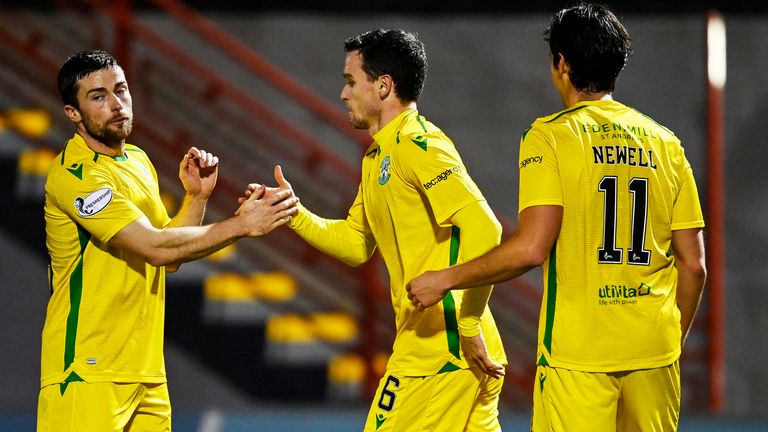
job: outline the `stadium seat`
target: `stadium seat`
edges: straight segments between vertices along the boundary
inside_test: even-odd
[[[297,292],[298,284],[294,277],[285,272],[279,271],[271,272],[258,272],[252,273],[249,277],[250,288],[256,298],[263,300],[273,302],[283,302],[288,301],[294,298]]]
[[[218,263],[226,261],[236,255],[237,250],[236,243],[233,243],[205,257],[207,261]]]
[[[364,360],[360,355],[353,353],[347,353],[333,357],[328,364],[328,398],[338,400],[354,400],[359,399],[362,395],[363,384],[366,376],[366,365]]]
[[[266,330],[267,340],[271,342],[286,343],[305,343],[312,342],[316,340],[310,321],[298,314],[286,314],[274,316],[268,321]]]
[[[223,273],[214,273],[209,275],[204,282],[204,295],[206,299],[212,301],[235,302],[247,302],[254,301],[254,297],[249,286],[248,278],[238,273],[232,272],[225,272]]]
[[[35,108],[14,108],[6,111],[5,116],[5,121],[8,127],[27,137],[35,139],[46,135],[50,129],[52,124],[52,120],[50,115],[46,110]]]
[[[44,189],[48,171],[52,162],[56,155],[55,151],[46,147],[40,147],[36,148],[26,148],[19,153],[17,161],[16,188],[15,192],[17,197],[21,199],[42,199],[45,193]]]
[[[311,318],[313,328],[315,333],[321,340],[332,343],[350,343],[356,341],[359,335],[359,327],[355,318],[349,314],[341,312],[321,312],[313,314]]]

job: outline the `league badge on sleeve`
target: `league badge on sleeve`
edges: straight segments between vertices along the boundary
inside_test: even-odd
[[[108,188],[101,188],[85,197],[86,198],[79,197],[75,198],[74,205],[81,217],[88,217],[98,213],[106,207],[110,203],[113,196],[112,190]]]

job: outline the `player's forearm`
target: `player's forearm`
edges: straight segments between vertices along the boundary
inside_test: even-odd
[[[342,261],[351,266],[361,265],[369,259],[375,249],[375,242],[364,234],[352,228],[346,220],[339,220],[325,219],[313,214],[307,209],[299,204],[299,211],[288,225],[292,229],[301,237],[311,245],[321,251]]]
[[[449,289],[462,289],[478,286],[493,284],[515,278],[544,263],[555,243],[560,231],[563,210],[561,206],[548,205],[528,207],[521,212],[516,230],[498,246],[486,254],[464,264],[447,269],[444,282]]]
[[[485,202],[479,202],[461,210],[452,218],[452,222],[460,228],[460,238],[461,258],[466,261],[480,256],[499,244],[501,236],[501,225]],[[485,310],[492,291],[493,285],[488,284],[479,286],[465,292],[462,299],[458,322],[460,333],[464,336],[470,337],[480,335],[480,319]]]
[[[207,202],[207,199],[186,194],[183,199],[179,210],[169,223],[167,227],[197,226],[201,225],[203,221]],[[166,265],[166,272],[171,273],[175,272],[181,267],[182,263],[178,263]]]
[[[700,229],[683,229],[672,232],[672,249],[675,256],[675,266],[678,273],[676,301],[681,314],[681,346],[683,345],[689,331],[701,299],[706,278],[706,267],[703,235]]]
[[[513,236],[506,240],[486,254],[463,264],[445,270],[445,284],[452,290],[479,287],[499,283],[519,276],[541,264],[534,261],[526,261],[520,258],[525,256],[525,249],[515,241]]]
[[[178,264],[195,260],[208,255],[230,244],[246,234],[242,226],[234,217],[213,224],[202,226],[194,226],[172,227],[161,230],[155,238],[152,250],[147,256],[149,263],[157,266]]]
[[[205,198],[190,195],[186,194],[183,199],[180,207],[176,215],[171,220],[168,226],[170,227],[197,226],[201,225],[205,214],[207,199]]]
[[[145,216],[127,225],[108,241],[110,246],[141,256],[148,263],[155,266],[165,266],[194,260],[211,253],[229,244],[248,233],[248,227],[243,216],[235,216],[210,225],[186,227],[171,227],[162,229],[154,228]]]
[[[678,266],[678,280],[676,300],[681,316],[681,345],[683,345],[690,330],[693,320],[698,309],[703,292],[704,285],[706,278],[706,269],[702,266],[696,265],[694,266]]]

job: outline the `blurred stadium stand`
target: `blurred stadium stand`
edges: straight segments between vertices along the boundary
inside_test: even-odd
[[[516,210],[514,165],[517,135],[534,117],[560,109],[553,91],[549,91],[540,34],[548,13],[560,6],[540,1],[526,20],[512,1],[500,9],[511,15],[488,17],[482,3],[472,3],[474,14],[464,17],[469,2],[442,2],[437,9],[450,14],[436,18],[423,15],[432,8],[395,7],[399,13],[375,18],[357,2],[341,2],[319,11],[299,1],[286,8],[302,13],[293,17],[268,0],[243,17],[244,2],[221,1],[222,9],[211,9],[209,2],[187,2],[206,11],[204,18],[174,1],[135,2],[136,14],[98,1],[35,1],[22,8],[0,5],[0,175],[5,193],[0,200],[3,249],[20,251],[2,269],[2,285],[27,287],[35,295],[12,299],[21,305],[3,320],[15,323],[3,335],[3,344],[39,344],[46,294],[40,186],[45,165],[71,134],[62,114],[54,83],[58,66],[68,55],[81,49],[104,48],[116,54],[125,67],[134,97],[135,127],[130,141],[144,147],[156,165],[170,207],[181,195],[176,173],[180,154],[191,145],[209,149],[223,159],[220,180],[207,218],[214,221],[233,211],[239,191],[250,181],[271,183],[271,166],[280,163],[305,204],[322,216],[343,217],[356,189],[359,158],[368,138],[348,129],[337,107],[343,38],[377,26],[396,26],[418,30],[427,45],[431,70],[420,108],[454,138],[481,188],[502,218],[513,220]],[[393,324],[383,269],[379,262],[357,271],[316,253],[286,229],[264,238],[244,241],[210,258],[189,264],[168,279],[167,358],[177,430],[202,430],[207,421],[217,430],[302,430],[269,428],[270,421],[302,422],[315,415],[314,430],[358,430],[364,418],[371,387],[380,374],[391,344]],[[702,2],[647,2],[642,6],[619,8],[623,15],[664,11],[686,15],[627,19],[638,50],[618,87],[617,96],[660,120],[682,135],[694,167],[703,166],[701,89],[690,85],[690,78],[700,79],[700,42]],[[492,302],[510,360],[503,399],[507,430],[525,430],[539,300],[538,274],[497,287]],[[684,409],[699,413],[706,412],[706,304],[683,359]],[[26,347],[18,390],[28,396],[0,400],[0,426],[28,422],[36,401],[39,346]],[[766,373],[750,369],[750,375],[734,374],[726,414],[753,417],[765,416]],[[729,2],[722,10],[733,11],[747,57],[759,67],[768,60],[755,55],[768,39],[765,15],[743,17],[766,9],[765,2]],[[687,423],[692,430],[753,430],[761,424],[736,420]],[[759,91],[744,98],[743,110],[766,113]],[[323,411],[329,406],[337,408],[338,429],[323,429]],[[301,404],[300,415],[259,407],[277,402]],[[768,356],[765,347],[754,355],[735,356],[730,365]],[[754,326],[755,310],[730,322]],[[665,51],[661,42],[681,37],[685,40]],[[765,231],[750,239],[765,250]],[[736,342],[748,339],[738,329],[730,333]],[[675,58],[680,64],[670,65],[654,57]],[[497,50],[509,50],[512,58],[498,58]],[[250,414],[220,417],[229,410]],[[739,136],[754,144],[761,136]],[[754,295],[755,308],[767,295]],[[38,276],[27,281],[19,273]],[[670,86],[660,92],[658,81]],[[735,193],[752,204],[752,197]],[[7,359],[15,370],[19,361]],[[751,303],[743,296],[736,304]]]

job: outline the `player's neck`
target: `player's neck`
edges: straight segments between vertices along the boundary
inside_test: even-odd
[[[379,131],[387,125],[404,111],[417,108],[416,102],[402,102],[398,100],[389,102],[385,102],[382,107],[377,124],[372,124],[369,129],[369,133],[371,137],[375,136]]]
[[[92,150],[97,153],[106,155],[113,158],[125,155],[124,154],[125,142],[124,140],[119,142],[107,144],[102,142],[89,134],[88,131],[78,130],[78,134],[82,137],[88,147]]]
[[[566,108],[570,107],[580,102],[589,101],[613,100],[612,93],[610,92],[594,92],[596,93],[585,92],[573,91],[566,96],[564,102]]]

